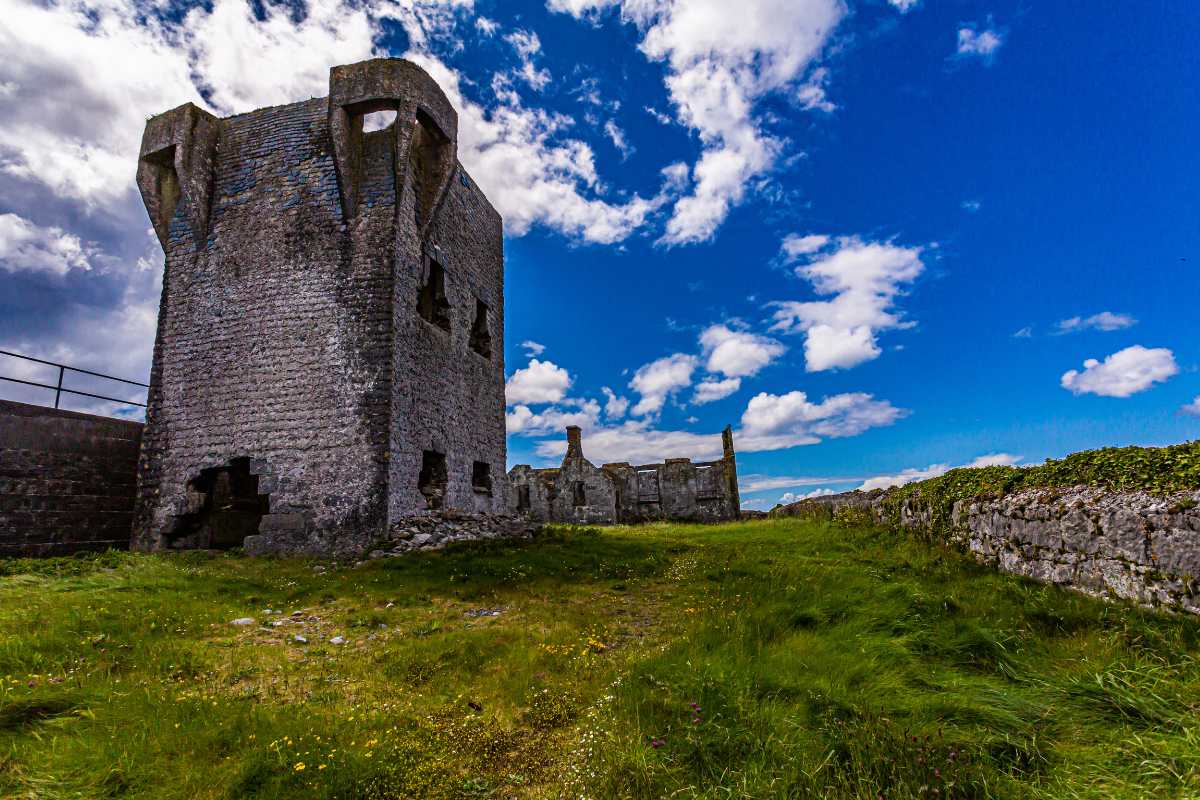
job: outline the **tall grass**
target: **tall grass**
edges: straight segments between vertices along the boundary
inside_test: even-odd
[[[559,530],[531,543],[488,543],[352,566],[200,554],[0,562],[0,796],[174,798],[618,798],[1179,798],[1200,797],[1200,622],[1101,602],[988,571],[948,551],[876,530],[786,519],[710,527],[660,525],[592,531]]]

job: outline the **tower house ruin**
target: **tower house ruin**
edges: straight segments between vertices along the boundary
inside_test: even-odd
[[[330,69],[329,96],[220,119],[189,103],[148,120],[142,143],[136,181],[167,257],[141,458],[133,545],[143,549],[244,545],[249,552],[339,553],[359,550],[406,516],[449,511],[504,513],[509,503],[505,473],[502,220],[457,159],[457,113],[426,71],[402,59],[377,59]],[[394,122],[378,130],[365,130],[363,119],[374,112],[394,113]]]

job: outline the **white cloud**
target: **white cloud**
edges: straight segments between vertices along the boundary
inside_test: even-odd
[[[602,391],[606,398],[605,409],[605,415],[610,420],[615,420],[624,417],[629,407],[629,401],[626,397],[616,395],[610,387],[604,386]]]
[[[813,234],[802,236],[795,234],[789,234],[783,238],[781,246],[781,253],[784,257],[785,263],[793,263],[802,256],[812,254],[824,249],[830,240],[830,236]]]
[[[500,23],[483,16],[478,16],[475,20],[475,27],[483,36],[492,36],[500,29]]]
[[[97,307],[68,301],[70,325],[55,339],[20,335],[0,341],[2,349],[148,384],[161,290],[161,258],[142,257],[127,269],[119,303],[113,308]],[[67,372],[64,383],[67,387],[106,396],[146,402],[146,389],[78,373]],[[139,420],[144,412],[141,408],[89,398],[64,394],[62,404],[64,408],[91,413],[123,416]],[[50,367],[8,358],[0,371],[11,377],[54,384],[58,372]],[[3,382],[3,392],[5,399],[42,404],[53,398],[50,391]],[[139,230],[149,252],[161,252],[152,230]]]
[[[94,249],[83,245],[78,237],[56,226],[42,227],[16,214],[0,214],[0,268],[10,273],[19,271],[42,272],[61,276],[73,269],[89,270]]]
[[[953,469],[958,468],[947,464],[933,464],[923,469],[909,468],[898,474],[878,476],[867,479],[857,489],[863,491],[888,488],[940,476]],[[959,467],[975,468],[990,466],[1010,466],[1019,462],[1022,457],[1006,453],[996,453],[977,457],[972,461]]]
[[[517,405],[506,413],[506,432],[510,434],[520,434],[528,436],[546,435],[563,431],[568,426],[578,426],[587,430],[593,429],[597,426],[600,412],[600,405],[594,400],[573,400],[574,410],[555,407],[549,407],[538,413],[534,413],[527,405]]]
[[[644,34],[640,47],[647,58],[667,63],[666,86],[679,121],[697,132],[703,149],[693,171],[695,182],[690,193],[676,201],[662,241],[669,245],[709,240],[732,208],[742,201],[747,185],[774,166],[785,144],[763,130],[754,108],[760,98],[794,84],[820,55],[833,31],[848,11],[842,0],[692,0],[548,0],[549,8],[592,20],[602,11],[619,6],[624,20],[635,23]]]
[[[819,403],[810,402],[805,392],[794,391],[781,395],[760,393],[750,400],[741,420],[741,450],[771,450],[816,443],[822,439],[855,436],[871,428],[891,425],[909,413],[885,400],[877,400],[867,393],[848,393],[829,396]]]
[[[610,119],[605,123],[604,128],[605,133],[614,146],[622,154],[622,160],[627,159],[634,151],[634,147],[628,143],[624,131],[618,126],[616,122]]]
[[[739,490],[744,493],[750,493],[775,489],[822,485],[834,483],[841,483],[860,479],[831,477],[804,477],[772,476],[752,474],[739,477]]]
[[[590,146],[579,140],[561,137],[573,120],[563,115],[525,108],[514,92],[501,92],[499,105],[486,109],[462,96],[459,74],[432,57],[413,52],[405,56],[425,67],[459,111],[459,157],[504,218],[507,233],[520,236],[537,223],[588,242],[610,244],[625,239],[645,223],[650,214],[670,199],[666,192],[648,200],[634,194],[622,204],[612,204],[595,196],[602,188]]]
[[[1193,401],[1180,407],[1182,412],[1193,416],[1200,416],[1200,396],[1197,396]]]
[[[827,488],[819,488],[809,492],[800,494],[789,492],[783,494],[776,503],[786,505],[804,500],[827,496],[831,496],[837,494],[834,490]]]
[[[650,106],[645,106],[644,109],[648,114],[658,122],[664,125],[670,125],[674,122],[670,116]]]
[[[534,357],[539,356],[546,350],[546,347],[542,344],[532,340],[524,340],[520,346],[526,350],[527,354]]]
[[[965,26],[958,29],[956,54],[960,57],[977,57],[989,64],[1003,43],[1003,35],[1000,31],[990,28],[978,30],[978,26]]]
[[[786,347],[776,340],[741,330],[735,330],[726,325],[718,324],[703,330],[699,340],[706,360],[706,369],[712,373],[719,373],[729,378],[751,377],[786,352]]]
[[[837,106],[827,98],[826,88],[828,84],[830,74],[828,68],[820,67],[813,70],[806,81],[797,90],[797,99],[803,109],[810,110],[816,110],[828,113],[836,110]]]
[[[737,392],[741,385],[741,379],[736,377],[719,380],[711,378],[706,379],[697,385],[693,397],[693,402],[699,405],[710,403],[727,397]]]
[[[809,280],[818,295],[834,295],[832,300],[803,302],[776,302],[772,330],[788,333],[805,333],[806,368],[811,372],[851,367],[877,357],[882,352],[876,341],[877,332],[910,326],[893,307],[896,297],[902,294],[902,286],[915,280],[923,271],[922,247],[901,247],[888,242],[865,242],[855,237],[840,237],[831,252],[819,252],[818,236],[784,239],[783,255],[792,261],[807,251],[811,260],[795,268],[796,275]]]
[[[681,353],[670,355],[644,365],[637,370],[629,383],[630,387],[640,395],[639,401],[632,409],[633,414],[640,416],[657,414],[670,396],[691,385],[692,375],[698,365],[698,359],[694,356]]]
[[[1148,349],[1137,344],[1114,353],[1101,362],[1095,359],[1085,360],[1083,372],[1071,370],[1063,374],[1060,385],[1076,395],[1090,393],[1102,396],[1124,398],[1150,388],[1153,384],[1166,381],[1180,371],[1171,350],[1164,348]]]
[[[532,358],[527,367],[515,371],[506,383],[505,392],[507,405],[556,403],[564,399],[572,381],[568,371],[549,361],[542,361]]]
[[[517,30],[504,38],[514,47],[521,61],[521,68],[516,74],[532,88],[537,91],[541,91],[549,82],[551,78],[549,71],[543,68],[538,68],[534,63],[534,57],[541,52],[541,45],[540,40],[536,33],[528,30]]]
[[[1137,320],[1130,315],[1104,311],[1085,318],[1077,316],[1057,322],[1057,333],[1061,334],[1078,332],[1090,329],[1108,332],[1127,328],[1136,324]]]
[[[919,6],[920,0],[888,0],[889,4],[893,6],[903,14]]]
[[[982,205],[980,201],[976,200],[964,200],[961,204],[962,209],[970,213],[976,213],[981,209]]]
[[[666,431],[653,428],[647,420],[629,420],[620,425],[598,428],[586,431],[582,447],[587,457],[597,463],[626,462],[637,464],[660,462],[667,458],[690,458],[696,460],[715,460],[722,456],[721,434],[697,434],[686,431]],[[567,445],[564,439],[556,438],[537,442],[535,449],[538,455],[547,458],[562,458]]]
[[[1033,338],[1033,331],[1032,326],[1027,326],[1022,328],[1013,334],[1013,338]]]

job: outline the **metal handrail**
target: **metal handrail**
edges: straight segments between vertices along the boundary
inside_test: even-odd
[[[63,382],[66,370],[146,388],[150,388],[148,384],[109,375],[85,369],[70,366],[56,362],[49,361],[5,350],[0,350],[0,355],[8,356],[59,368],[57,385],[44,384],[0,375],[0,380],[41,388],[55,390],[55,399],[54,408],[59,408],[62,393],[66,393],[146,408],[145,403],[109,397],[63,387]]]

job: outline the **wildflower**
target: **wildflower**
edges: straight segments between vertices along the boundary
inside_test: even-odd
[[[304,762],[297,762],[294,766],[294,770],[297,772],[302,772],[305,768]]]

